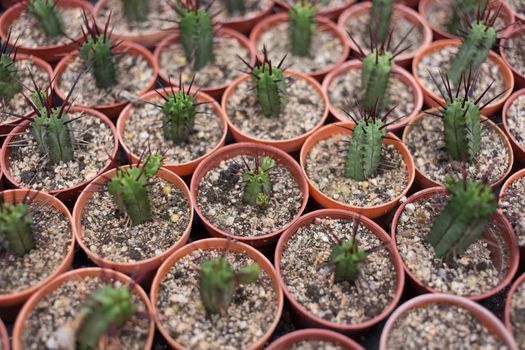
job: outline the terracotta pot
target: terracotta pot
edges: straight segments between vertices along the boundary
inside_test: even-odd
[[[262,144],[246,143],[241,142],[229,145],[218,150],[209,157],[199,164],[192,177],[190,188],[191,193],[194,200],[195,210],[206,228],[211,234],[217,237],[223,237],[236,240],[257,247],[267,246],[278,239],[279,235],[294,223],[300,216],[304,210],[308,201],[308,186],[300,167],[294,159],[283,151],[274,147]],[[287,224],[274,232],[259,236],[237,236],[222,230],[210,223],[200,210],[197,198],[200,184],[203,177],[211,170],[215,168],[223,161],[241,155],[262,155],[265,154],[269,155],[275,160],[277,164],[283,164],[295,179],[302,193],[302,199],[301,208],[293,219]]]
[[[2,343],[2,346],[4,350],[8,350],[10,349],[9,342],[9,336],[7,332],[6,328],[1,319],[0,320],[0,339]]]
[[[513,283],[511,288],[507,296],[506,303],[505,301],[504,320],[505,326],[507,329],[511,334],[513,333],[513,329],[511,321],[512,301],[513,298],[517,290],[520,286],[525,280],[525,273],[524,273]],[[515,329],[516,333],[522,331],[519,329]]]
[[[17,52],[19,53],[36,56],[48,62],[55,62],[61,59],[66,54],[72,52],[75,48],[75,44],[69,40],[67,43],[40,47],[30,47],[18,44],[17,45]],[[19,18],[22,12],[27,9],[27,2],[22,2],[8,8],[0,17],[0,36],[3,42],[6,40],[11,24]],[[87,13],[88,17],[94,13],[91,5],[88,1],[80,0],[60,0],[58,4],[59,7],[80,7]],[[80,33],[74,40],[79,40],[83,37]]]
[[[321,16],[335,20],[340,16],[342,12],[353,4],[356,0],[347,0],[345,4],[337,6],[331,7],[325,7],[318,10],[318,15]],[[289,1],[285,0],[275,0],[276,4],[283,9],[286,10],[290,7]]]
[[[287,299],[292,307],[293,311],[303,323],[309,327],[313,327],[326,328],[353,336],[361,335],[385,318],[394,310],[400,299],[403,292],[405,278],[401,258],[398,252],[394,249],[393,244],[389,244],[384,248],[388,250],[390,256],[391,262],[395,269],[397,277],[394,295],[390,303],[386,305],[382,312],[376,316],[364,322],[356,324],[341,324],[328,321],[321,318],[315,315],[309,311],[295,299],[289,290],[284,280],[281,269],[281,261],[283,252],[288,241],[301,227],[311,224],[317,218],[348,219],[360,219],[362,224],[375,235],[381,241],[387,243],[391,241],[387,233],[377,224],[370,219],[354,212],[337,209],[322,209],[304,215],[285,231],[279,240],[276,247],[274,260],[278,278]]]
[[[519,252],[516,237],[511,225],[501,212],[497,211],[493,217],[492,222],[501,228],[503,238],[507,247],[509,256],[509,267],[505,277],[495,288],[479,295],[466,296],[464,298],[476,301],[483,300],[495,295],[507,286],[512,280],[517,270],[519,263]],[[425,189],[416,193],[411,196],[404,202],[400,206],[397,210],[392,221],[391,234],[395,250],[398,250],[396,239],[397,224],[403,211],[407,204],[430,197],[437,195],[444,195],[448,194],[448,190],[443,187],[434,187]],[[410,282],[415,287],[415,291],[419,293],[430,293],[437,294],[441,292],[423,284],[409,269],[403,261],[403,266]],[[491,254],[496,257],[493,259],[501,258],[501,252],[491,246]],[[495,264],[497,268],[501,268],[497,262]]]
[[[114,138],[114,145],[108,160],[103,168],[98,172],[94,178],[112,167],[118,150],[118,139],[115,127],[107,117],[98,111],[83,107],[75,106],[69,109],[69,113],[72,114],[79,112],[84,112],[100,119],[110,128]],[[11,176],[8,164],[9,154],[9,146],[8,146],[16,135],[30,127],[30,121],[24,121],[10,133],[5,141],[0,153],[0,166],[3,170],[6,178],[15,188],[22,188],[24,187]],[[64,201],[74,200],[84,187],[93,180],[89,179],[72,187],[60,190],[51,190],[46,192]]]
[[[407,116],[401,120],[389,126],[387,130],[392,131],[398,130],[410,123],[415,118],[422,108],[423,104],[423,95],[421,90],[411,74],[404,69],[394,64],[393,69],[393,76],[401,80],[408,88],[412,94],[414,102],[414,110]],[[362,62],[358,60],[352,60],[346,62],[337,69],[328,74],[324,80],[322,87],[329,101],[329,107],[331,115],[334,116],[337,121],[345,122],[350,120],[345,114],[340,112],[338,108],[331,102],[329,92],[333,83],[339,76],[347,74],[348,71],[355,69],[362,69]]]
[[[147,315],[154,315],[150,302],[147,295],[142,288],[129,277],[119,272],[107,269],[95,268],[80,268],[68,272],[61,275],[53,280],[31,297],[26,303],[18,316],[14,327],[12,340],[13,344],[13,350],[23,350],[22,337],[24,330],[24,326],[27,319],[37,304],[44,298],[60,287],[65,283],[72,280],[80,280],[89,277],[105,279],[117,280],[130,287],[140,298],[146,308]],[[148,335],[145,348],[147,350],[151,348],[153,341],[155,326],[152,318],[148,328]]]
[[[401,4],[394,4],[393,13],[393,20],[402,17],[421,30],[423,38],[421,45],[416,51],[412,52],[403,53],[395,58],[395,63],[405,68],[409,69],[411,63],[414,57],[425,48],[429,46],[432,41],[432,32],[426,20],[414,10]],[[346,33],[346,26],[349,21],[364,15],[369,15],[373,4],[369,1],[353,5],[342,14],[338,21],[338,26],[342,32]],[[359,51],[357,46],[350,39],[348,35],[344,35],[352,51],[356,53]],[[368,31],[368,28],[363,28],[363,31]],[[394,42],[393,45],[397,45],[399,43]]]
[[[347,122],[339,122],[327,125],[317,131],[307,139],[302,148],[300,154],[300,162],[303,173],[307,180],[311,196],[324,208],[342,209],[360,213],[370,218],[378,218],[390,212],[398,203],[401,198],[406,195],[414,180],[415,174],[415,168],[413,160],[407,147],[401,141],[393,141],[398,138],[391,133],[387,133],[388,139],[383,139],[383,144],[392,144],[401,154],[407,169],[408,183],[403,191],[389,202],[374,206],[368,207],[360,207],[347,204],[337,201],[322,193],[309,178],[306,171],[306,159],[310,151],[318,142],[331,137],[335,134],[351,135],[352,131],[347,129],[356,126],[352,121]]]
[[[417,9],[418,5],[420,0],[400,0],[399,2],[402,4],[411,8]]]
[[[503,125],[503,129],[508,137],[516,158],[521,164],[525,164],[525,148],[521,146],[513,135],[510,131],[508,124],[508,113],[509,109],[515,100],[520,96],[525,95],[525,88],[515,92],[505,103],[503,109],[502,117]]]
[[[246,254],[258,264],[270,278],[276,295],[276,311],[273,322],[264,335],[262,335],[257,343],[250,346],[247,350],[261,349],[278,325],[282,312],[284,301],[282,290],[273,267],[266,257],[250,246],[240,242],[219,238],[210,238],[193,242],[181,248],[171,255],[159,268],[153,282],[150,295],[155,315],[160,315],[160,311],[157,308],[157,299],[160,288],[160,284],[171,269],[180,259],[190,254],[196,250],[214,250],[218,249],[222,250],[226,249],[233,252]],[[157,327],[160,332],[172,348],[179,349],[186,349],[168,334],[169,333],[164,326],[160,317],[156,317]]]
[[[73,212],[73,231],[76,239],[81,248],[85,251],[86,255],[100,267],[109,268],[116,270],[129,275],[134,275],[141,276],[159,267],[164,260],[175,251],[186,243],[190,235],[193,219],[193,202],[189,190],[183,180],[175,174],[165,169],[161,168],[156,176],[161,178],[166,181],[177,186],[183,193],[190,206],[189,222],[182,234],[181,238],[167,250],[161,254],[151,258],[144,260],[126,263],[122,262],[116,262],[109,260],[90,250],[86,245],[84,241],[84,228],[81,222],[86,205],[94,193],[100,191],[108,181],[114,177],[118,168],[114,168],[99,176],[88,185],[81,193],[75,205]],[[121,168],[127,168],[130,166],[124,166]]]
[[[251,79],[251,76],[245,74],[233,82],[231,84],[226,90],[223,95],[221,105],[228,122],[228,126],[234,138],[238,142],[251,142],[273,146],[289,153],[299,150],[306,139],[310,135],[323,125],[328,115],[329,109],[329,102],[327,97],[320,84],[314,79],[307,75],[289,70],[285,70],[285,76],[292,76],[298,79],[304,79],[317,90],[323,101],[325,107],[321,118],[314,128],[299,136],[291,139],[277,140],[262,139],[248,134],[236,127],[229,117],[228,104],[228,100],[233,93],[235,92],[238,85],[246,80]]]
[[[242,34],[230,29],[225,28],[221,28],[214,31],[214,36],[224,36],[231,37],[237,40],[239,44],[249,51],[250,57],[249,62],[251,65],[255,64],[256,58],[256,50],[247,38]],[[174,77],[168,77],[161,65],[161,55],[163,50],[171,45],[179,42],[179,33],[174,33],[161,41],[154,52],[154,57],[160,70],[159,75],[165,85],[170,85],[171,80],[169,79]],[[223,93],[230,83],[225,83],[218,86],[199,86],[200,90],[201,91],[209,95],[219,101]],[[239,67],[241,67],[242,62],[239,61]],[[234,56],[232,59],[236,59]]]
[[[24,0],[0,0],[0,6],[5,10],[14,5],[19,3],[23,1]]]
[[[437,101],[442,104],[446,103],[441,97],[426,87],[417,73],[418,71],[417,67],[423,58],[447,46],[459,46],[462,42],[458,39],[437,40],[416,55],[412,63],[412,71],[415,79],[421,88],[423,92],[425,103],[429,106],[436,107],[439,105],[435,102]],[[495,65],[498,66],[504,80],[505,90],[506,92],[498,99],[487,106],[481,111],[483,115],[489,117],[499,111],[505,101],[512,93],[514,85],[514,78],[511,71],[507,66],[501,57],[492,51],[489,51],[488,59]]]
[[[497,131],[497,132],[502,138],[507,148],[509,157],[509,165],[505,173],[495,182],[489,185],[494,189],[495,189],[501,185],[505,179],[511,172],[514,161],[514,156],[512,150],[511,144],[509,140],[503,131],[493,122],[489,119],[487,119],[482,115],[484,125],[489,125]],[[440,183],[428,177],[420,170],[416,166],[415,171],[415,176],[416,182],[420,187],[425,188],[444,186],[444,183]],[[419,121],[427,115],[425,113],[421,113],[414,118],[410,124],[406,126],[403,132],[402,140],[405,145],[407,144],[408,135]],[[437,109],[431,109],[426,112],[437,112]]]
[[[200,91],[194,91],[196,100],[205,103],[210,104],[213,108],[222,125],[222,135],[219,142],[210,152],[190,161],[183,163],[167,163],[162,166],[180,176],[187,176],[193,174],[194,171],[199,163],[201,162],[211,154],[224,145],[227,134],[228,126],[224,113],[219,104],[210,96]],[[126,144],[124,138],[124,132],[131,114],[135,112],[135,106],[132,104],[128,104],[121,113],[117,122],[117,130],[120,143],[123,147],[131,163],[135,164],[139,161],[140,155],[134,154]],[[155,91],[151,91],[140,97],[141,100],[148,101],[159,101],[159,94]],[[171,89],[159,89],[158,92],[165,96],[171,93]],[[160,109],[158,113],[162,113]]]
[[[154,56],[144,47],[135,43],[123,41],[115,50],[115,52],[124,53],[128,55],[141,56],[149,63],[152,68],[153,72],[151,79],[148,83],[137,95],[139,96],[151,90],[155,85],[158,73],[158,67]],[[54,72],[55,78],[53,85],[54,90],[59,97],[64,101],[66,97],[66,93],[63,92],[60,87],[61,76],[78,54],[78,52],[76,52],[63,58],[57,65]],[[76,106],[80,106],[88,108],[92,108],[107,115],[112,120],[116,120],[122,110],[130,101],[117,101],[112,103],[92,106],[83,105],[79,103],[75,103]],[[87,72],[84,74],[92,74]]]
[[[344,349],[351,350],[365,350],[359,344],[350,338],[339,333],[323,329],[302,329],[287,334],[279,338],[270,344],[265,350],[286,350],[291,349],[294,344],[297,344],[303,341],[321,341],[335,344]]]
[[[507,43],[510,38],[520,36],[525,37],[525,23],[515,27],[510,28],[501,41],[499,46],[502,59],[513,72],[516,84],[516,87],[521,88],[525,88],[525,73],[520,72],[514,67],[509,63],[508,59],[509,51],[507,47]]]
[[[386,324],[381,335],[379,350],[388,350],[388,339],[397,320],[405,313],[413,309],[424,307],[430,304],[448,304],[460,307],[466,310],[473,316],[484,326],[503,342],[510,350],[518,350],[515,342],[511,334],[507,331],[502,323],[489,311],[475,302],[461,297],[445,294],[430,294],[416,297],[404,303],[391,315]]]
[[[247,16],[231,18],[219,22],[222,27],[229,28],[233,30],[237,31],[246,35],[250,32],[253,27],[265,17],[271,14],[274,6],[274,1],[271,1],[268,6],[264,9],[251,16]]]
[[[428,19],[428,14],[432,5],[437,2],[443,2],[443,0],[420,0],[418,8],[419,13],[426,19],[428,24],[432,30],[436,39],[450,39],[459,38],[459,36],[449,33],[446,29],[438,27],[434,24]],[[494,0],[497,4],[495,8],[497,9],[501,3],[501,11],[498,17],[504,20],[505,25],[508,25],[516,21],[513,13],[509,6],[504,1],[498,0]],[[449,10],[452,11],[452,9]]]
[[[350,48],[347,41],[346,36],[334,23],[325,17],[318,16],[316,17],[318,26],[317,30],[321,30],[327,32],[331,32],[340,42],[343,50],[341,55],[335,64],[312,72],[301,72],[321,82],[324,77],[330,72],[338,68],[347,58],[350,52]],[[265,18],[254,27],[250,35],[250,41],[257,50],[259,39],[263,33],[282,22],[287,22],[288,18],[288,13],[279,13]],[[259,59],[262,61],[263,57],[262,53],[259,49],[258,53]],[[293,67],[296,69],[300,69],[300,67]]]

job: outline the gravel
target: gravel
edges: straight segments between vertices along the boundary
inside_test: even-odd
[[[508,155],[512,150],[508,148],[503,138],[493,125],[486,123],[481,124],[481,149],[473,160],[467,163],[451,160],[446,150],[443,132],[443,122],[441,118],[429,114],[412,123],[405,141],[414,160],[417,169],[427,177],[436,182],[443,184],[447,175],[461,176],[466,163],[469,178],[480,179],[486,176],[489,183],[494,183],[501,179],[512,164],[509,164]]]
[[[263,206],[252,206],[243,203],[244,183],[241,176],[245,168],[243,162],[243,156],[237,156],[223,161],[215,168],[209,171],[202,178],[198,187],[198,194],[196,200],[203,216],[214,226],[233,235],[245,237],[259,236],[275,232],[293,220],[300,210],[302,202],[302,193],[294,177],[284,165],[278,163],[270,172],[270,177],[272,185],[272,192],[269,203]],[[244,156],[248,164],[253,168],[255,159],[251,156]]]
[[[525,94],[522,94],[512,102],[507,111],[506,120],[508,125],[507,129],[517,142],[520,147],[525,149]]]
[[[459,257],[447,259],[441,259],[437,258],[431,245],[424,240],[429,233],[436,218],[446,205],[447,195],[439,194],[407,204],[399,219],[396,229],[396,241],[399,252],[408,270],[425,285],[440,292],[463,296],[471,296],[480,295],[493,289],[505,278],[508,268],[509,253],[502,237],[502,229],[494,224],[490,224],[486,230],[483,238],[474,243]],[[502,261],[498,263],[494,261],[492,249],[501,249]],[[491,242],[499,247],[490,249]]]
[[[505,57],[509,63],[515,70],[523,75],[525,75],[525,38],[525,30],[518,31],[519,34],[508,38],[508,39],[505,43]]]
[[[525,177],[521,177],[511,183],[511,184],[501,196],[501,208],[512,225],[517,237],[519,246],[525,246],[525,201],[522,199],[525,198]]]
[[[265,11],[271,8],[274,3],[270,0],[244,0],[245,11],[244,15],[239,14],[241,13],[228,14],[226,4],[227,0],[201,0],[201,6],[209,6],[209,14],[217,14],[214,18],[219,22],[235,21],[252,19],[261,14],[261,12]]]
[[[520,349],[525,348],[525,331],[524,333],[525,325],[525,284],[521,283],[516,290],[512,297],[510,309],[510,319],[512,327],[512,332],[517,342]]]
[[[349,5],[355,2],[355,0],[318,0],[317,2],[317,6],[322,9],[324,10],[326,9],[327,10],[344,5]],[[283,0],[286,2],[291,5],[293,5],[294,4],[296,0]]]
[[[321,341],[301,341],[292,345],[289,349],[290,350],[343,350],[345,349],[341,346],[337,344],[331,342]]]
[[[439,304],[435,303],[413,309],[406,312],[395,322],[387,342],[388,349],[393,350],[401,349],[428,350],[438,350],[442,349],[453,350],[475,349],[492,350],[499,350],[508,349],[502,341],[493,334],[476,318],[468,311],[458,306],[446,304]]]
[[[525,5],[524,5],[522,0],[507,0],[506,2],[511,8],[514,11],[518,14],[522,15],[523,17],[525,14]]]
[[[405,190],[408,184],[408,171],[401,154],[393,145],[383,145],[381,152],[381,162],[374,176],[365,181],[358,181],[344,177],[344,169],[348,147],[352,136],[341,133],[332,135],[330,138],[319,141],[307,154],[305,167],[307,176],[322,193],[335,200],[349,205],[361,207],[369,207],[386,203],[398,196]]]
[[[321,93],[310,83],[304,79],[299,79],[294,76],[286,76],[288,82],[287,95],[288,100],[279,117],[266,117],[262,112],[250,79],[240,82],[227,100],[228,117],[233,124],[244,133],[257,138],[267,140],[287,140],[301,136],[318,126],[321,121],[326,107]]]
[[[277,311],[276,294],[270,278],[262,268],[256,283],[239,285],[235,288],[234,295],[225,315],[217,314],[208,315],[200,298],[199,282],[200,266],[203,260],[214,259],[222,257],[227,260],[235,271],[255,262],[246,254],[213,250],[196,250],[177,261],[161,282],[156,306],[159,311],[160,321],[171,337],[184,347],[194,349],[216,349],[229,350],[246,349],[258,341],[267,331],[270,327]]]

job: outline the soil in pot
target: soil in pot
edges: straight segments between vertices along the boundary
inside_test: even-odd
[[[346,5],[350,6],[349,5],[355,1],[353,0],[318,0],[316,3],[318,8],[323,11],[325,11],[340,7]],[[286,3],[290,6],[294,5],[297,2],[294,0],[283,0],[282,2]]]
[[[525,17],[525,7],[522,0],[506,0],[507,5],[515,12],[518,16]]]
[[[525,332],[522,331],[525,329],[525,283],[521,283],[517,288],[512,296],[512,299],[510,303],[510,321],[512,328],[512,332],[517,342],[520,349],[525,348]]]
[[[59,335],[57,331],[73,321],[91,293],[105,285],[110,284],[116,287],[125,286],[121,281],[104,279],[89,276],[78,279],[71,279],[64,283],[58,288],[41,299],[31,311],[24,323],[21,337],[23,348],[29,350],[58,349]],[[129,319],[118,331],[116,335],[122,349],[141,350],[145,348],[148,336],[150,320],[139,313],[148,313],[146,306],[138,294],[133,293],[132,303],[138,308],[138,312]]]
[[[265,117],[258,101],[251,79],[246,79],[240,82],[228,97],[226,108],[230,121],[239,130],[244,133],[257,138],[267,140],[286,140],[298,137],[307,133],[316,127],[323,117],[326,106],[322,94],[307,80],[295,75],[288,75],[286,78],[288,87],[286,91],[288,99],[285,106],[278,117]]]
[[[432,303],[421,307],[416,307],[406,312],[399,317],[394,324],[387,340],[387,348],[392,350],[411,349],[446,349],[450,350],[471,349],[508,349],[504,342],[496,336],[468,311],[456,305],[436,303]]]
[[[115,144],[114,136],[110,127],[99,118],[84,112],[68,112],[70,119],[80,118],[70,124],[74,138],[74,160],[57,164],[51,164],[48,158],[42,156],[29,126],[24,129],[12,139],[10,144],[4,147],[9,147],[9,156],[7,160],[11,177],[19,184],[24,187],[47,191],[64,189],[73,187],[94,177],[105,165],[109,160],[108,154],[112,154]]]
[[[501,208],[511,224],[516,235],[519,246],[525,246],[525,200],[524,202],[525,194],[525,177],[521,177],[512,182],[502,194],[501,204]]]
[[[259,340],[262,335],[266,333],[274,321],[276,310],[276,294],[271,281],[265,270],[261,269],[256,283],[242,284],[237,286],[226,314],[214,314],[208,315],[201,300],[199,286],[200,276],[199,267],[203,260],[225,258],[235,271],[255,262],[246,254],[220,250],[205,250],[197,249],[176,262],[161,282],[156,307],[159,311],[160,321],[171,337],[184,347],[195,349],[247,349]]]
[[[247,237],[264,235],[277,231],[294,219],[301,209],[302,199],[302,192],[294,177],[284,165],[278,163],[270,172],[270,178],[272,186],[272,193],[269,201],[266,205],[256,206],[248,205],[243,202],[243,196],[245,185],[242,175],[245,168],[244,160],[252,167],[255,163],[254,156],[237,156],[220,162],[219,166],[209,171],[205,174],[200,182],[196,200],[203,216],[214,226],[233,235]]]
[[[375,174],[366,181],[357,181],[344,176],[344,168],[351,135],[347,135],[341,132],[321,141],[314,145],[306,157],[305,170],[310,181],[325,195],[337,201],[348,205],[360,207],[371,207],[389,202],[401,194],[407,186],[409,179],[408,170],[401,153],[394,145],[384,143],[381,149],[381,163]]]
[[[228,14],[227,8],[224,4],[228,1],[201,0],[201,6],[205,7],[209,6],[209,13],[218,14],[213,18],[220,23],[243,20],[253,18],[258,15],[265,11],[267,11],[272,4],[272,0],[245,0],[243,1],[245,8],[245,13],[241,15],[240,13]]]
[[[521,94],[521,95],[514,99],[507,110],[506,117],[507,126],[506,130],[510,133],[518,145],[523,149],[525,149],[525,94]]]
[[[525,26],[522,30],[517,31],[514,35],[508,37],[505,41],[505,48],[504,54],[505,58],[514,70],[521,74],[525,76]]]
[[[334,278],[334,266],[330,261],[330,256],[335,243],[331,234],[335,234],[343,243],[351,239],[354,224],[353,220],[320,218],[310,224],[301,227],[290,238],[286,243],[283,250],[280,267],[284,282],[289,292],[303,307],[316,316],[330,322],[345,325],[352,325],[365,322],[381,314],[386,307],[391,304],[394,297],[397,277],[387,249],[381,249],[369,254],[366,261],[362,264],[359,276],[354,283],[349,282],[335,283]],[[365,250],[381,246],[382,242],[365,225],[359,225],[356,238],[360,248]]]
[[[310,340],[308,341],[301,341],[294,344],[292,346],[287,349],[291,350],[345,350],[343,347],[337,344],[331,342]]]
[[[406,267],[422,284],[440,292],[463,296],[473,296],[480,295],[493,289],[506,277],[509,266],[509,252],[503,238],[502,228],[494,223],[490,224],[485,231],[484,238],[477,241],[470,246],[466,252],[454,259],[436,259],[434,248],[424,240],[430,231],[435,220],[447,203],[448,195],[440,193],[426,198],[416,200],[406,205],[399,218],[396,229],[396,245]],[[501,251],[501,259],[500,266],[496,266],[492,252],[493,248]],[[490,244],[498,246],[490,249]]]

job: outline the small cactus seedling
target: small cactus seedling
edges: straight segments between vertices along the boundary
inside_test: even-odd
[[[224,4],[226,7],[228,15],[232,16],[235,15],[239,15],[243,16],[244,15],[246,11],[245,0],[222,0]]]
[[[492,216],[497,211],[497,200],[490,187],[483,182],[465,178],[461,180],[456,180],[451,177],[447,177],[446,184],[451,196],[443,210],[435,220],[430,232],[425,239],[433,247],[437,257],[441,258],[460,255],[466,251],[470,245],[481,237],[485,228],[490,221]]]
[[[62,18],[57,9],[56,4],[54,0],[29,0],[27,9],[28,13],[34,17],[37,21],[44,32],[48,37],[53,37],[61,35],[64,33],[63,28]]]
[[[488,5],[488,0],[451,0],[450,5],[450,17],[447,23],[447,30],[452,34],[457,35],[461,35],[465,29],[465,22],[462,20],[465,18],[475,18],[477,10],[480,8],[483,9]]]
[[[245,203],[253,206],[260,205],[265,205],[269,202],[272,190],[271,178],[270,177],[270,172],[275,166],[275,160],[268,156],[261,157],[257,156],[255,158],[255,167],[250,167],[247,161],[243,159],[246,168],[242,176],[245,184],[243,199]]]
[[[1,45],[0,52],[0,96],[4,102],[9,102],[18,93],[22,92],[22,85],[19,80],[19,75],[15,66],[16,54],[16,49],[12,52],[10,51],[9,46],[11,31],[9,31],[6,41]]]
[[[0,205],[0,242],[2,242],[5,248],[17,256],[23,256],[34,247],[34,241],[32,229],[32,216],[27,205],[24,203],[9,203],[5,202]]]
[[[372,0],[371,19],[370,17],[369,28],[370,32],[376,32],[378,42],[384,42],[387,38],[390,27],[394,0]]]
[[[224,314],[227,310],[231,302],[236,286],[240,284],[245,284],[254,283],[258,278],[260,271],[260,266],[256,263],[245,266],[239,272],[235,272],[229,263],[223,257],[215,259],[205,260],[201,263],[200,274],[200,296],[207,312],[211,314],[216,313],[220,313]]]
[[[163,156],[157,153],[153,153],[146,156],[144,162],[125,168],[118,168],[114,176],[107,184],[108,190],[118,207],[127,214],[131,221],[132,225],[138,225],[152,220],[151,202],[148,193],[148,180],[156,175],[162,164]]]
[[[302,0],[295,3],[288,11],[289,33],[290,52],[295,56],[303,57],[309,54],[316,27],[316,20],[317,8],[308,0]]]
[[[149,11],[149,0],[122,0],[122,9],[124,14],[128,21],[133,22],[143,22],[147,20]]]

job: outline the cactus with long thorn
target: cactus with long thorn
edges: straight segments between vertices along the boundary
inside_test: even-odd
[[[246,9],[245,0],[222,0],[225,6],[226,6],[227,12],[230,16],[236,15],[240,15],[242,16],[246,13]]]
[[[143,22],[148,19],[149,7],[149,0],[122,0],[122,8],[124,15],[128,21],[133,22]]]
[[[170,93],[166,96],[159,94],[164,101],[161,107],[163,114],[163,127],[165,138],[170,140],[178,144],[187,141],[190,134],[194,129],[195,119],[197,113],[196,106],[195,95],[190,93],[194,79],[192,81],[189,85],[187,91],[184,90],[181,79],[179,79],[179,90],[176,92],[172,86]]]
[[[252,167],[249,166],[247,161],[243,159],[245,163],[245,170],[243,174],[243,180],[245,184],[243,199],[245,203],[255,206],[258,205],[265,205],[269,202],[272,190],[271,178],[270,177],[270,172],[275,166],[275,160],[268,156],[261,157],[257,156],[255,158],[255,165]]]
[[[27,205],[23,203],[9,203],[5,202],[0,205],[0,241],[7,250],[18,256],[23,256],[34,247],[34,239],[32,229],[32,216]]]
[[[55,37],[64,34],[63,25],[62,19],[60,14],[57,9],[56,4],[54,0],[29,0],[27,10],[29,14],[33,16],[37,21],[44,32],[48,37]]]
[[[390,28],[393,6],[394,0],[372,0],[371,18],[369,24],[369,31],[376,33],[378,42],[382,42],[386,40]]]
[[[294,4],[288,11],[289,33],[290,52],[295,56],[305,57],[309,54],[316,28],[316,20],[317,8],[307,0],[302,0]]]
[[[16,55],[16,49],[12,52],[9,48],[9,43],[11,35],[11,31],[10,29],[5,42],[3,42],[0,48],[0,96],[2,100],[8,103],[11,101],[14,96],[22,91],[22,85],[19,81],[20,77],[15,65]]]
[[[447,23],[447,29],[449,33],[457,35],[461,35],[462,31],[466,30],[466,25],[464,20],[465,16],[467,19],[474,18],[478,9],[484,9],[488,4],[488,0],[451,0],[450,5],[450,15],[449,19]]]

